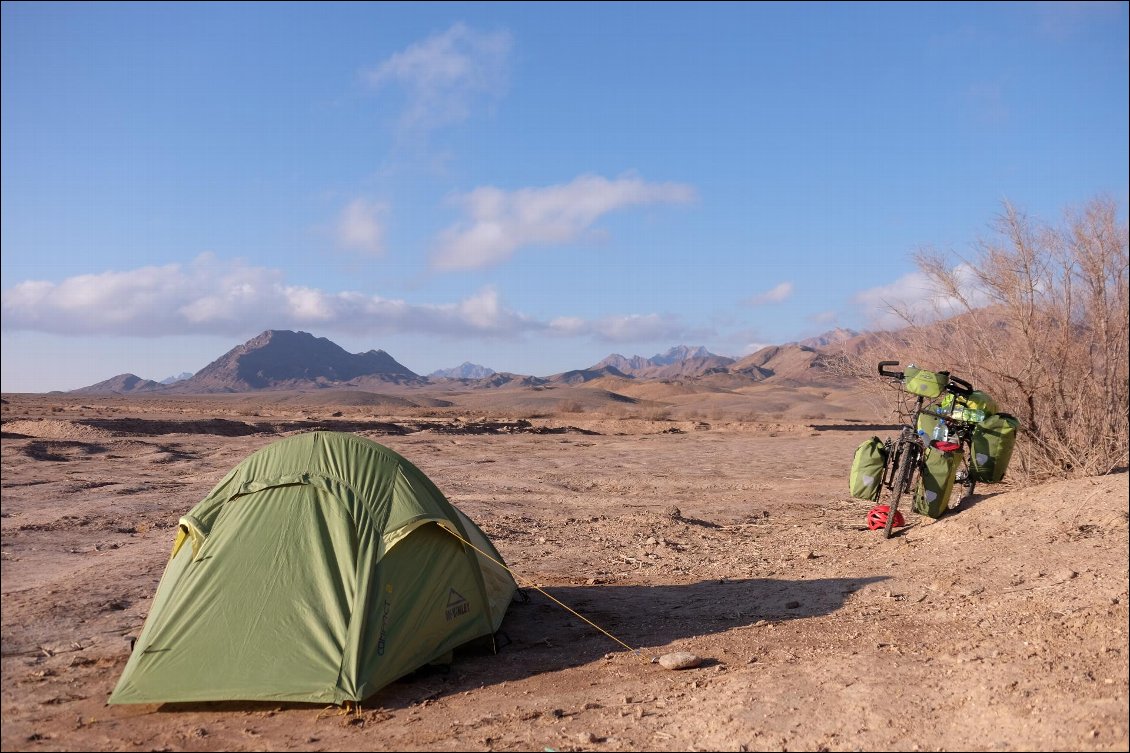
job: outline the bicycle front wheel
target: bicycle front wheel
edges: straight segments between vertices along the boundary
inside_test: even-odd
[[[906,442],[897,455],[901,458],[900,467],[896,469],[895,482],[889,496],[887,516],[884,528],[884,534],[886,538],[890,538],[901,498],[904,494],[909,493],[917,467],[919,454],[919,447],[914,442]]]

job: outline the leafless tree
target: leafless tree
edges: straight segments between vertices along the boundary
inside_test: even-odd
[[[1077,210],[1069,210],[1061,227],[1042,225],[1007,202],[993,226],[993,236],[978,242],[969,258],[925,248],[914,255],[917,266],[935,288],[934,322],[922,322],[909,307],[891,307],[908,325],[880,339],[882,348],[900,348],[894,356],[932,369],[948,368],[987,392],[1021,421],[1017,474],[1033,480],[1104,474],[1128,465],[1128,345],[1130,325],[1128,302],[1128,232],[1113,200],[1098,197]],[[874,347],[863,358],[874,359]]]

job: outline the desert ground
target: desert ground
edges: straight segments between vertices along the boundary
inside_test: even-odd
[[[889,540],[864,526],[868,504],[848,496],[847,475],[854,447],[894,422],[874,396],[846,392],[770,389],[704,393],[692,386],[639,385],[628,403],[591,388],[553,394],[528,390],[501,397],[451,394],[430,402],[368,393],[160,398],[4,394],[2,421],[2,746],[4,750],[540,750],[1128,750],[1128,487],[1126,473],[1026,487],[1010,483],[980,487],[973,500],[935,522],[909,514],[909,526]],[[321,429],[352,431],[387,445],[421,468],[493,541],[531,599],[509,607],[500,652],[462,651],[448,671],[426,669],[389,685],[355,710],[297,704],[107,705],[168,558],[177,520],[249,453],[292,433]],[[655,659],[682,650],[703,659],[697,669],[667,670]],[[600,631],[550,599],[547,594],[600,627]]]

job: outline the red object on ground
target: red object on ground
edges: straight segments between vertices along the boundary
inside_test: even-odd
[[[885,527],[889,511],[889,506],[885,504],[877,505],[870,509],[867,515],[867,525],[870,530],[877,530]],[[905,525],[905,520],[901,513],[896,511],[893,522],[893,526],[897,527],[901,527]]]

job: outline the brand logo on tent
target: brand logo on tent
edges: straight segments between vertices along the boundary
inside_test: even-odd
[[[470,612],[470,604],[463,596],[453,589],[450,589],[448,601],[445,614],[447,622]]]
[[[383,657],[386,647],[386,633],[389,620],[389,616],[391,611],[391,602],[386,598],[382,605],[382,611],[381,630],[378,638],[377,647],[377,654]],[[390,586],[386,589],[391,593],[392,587]]]

